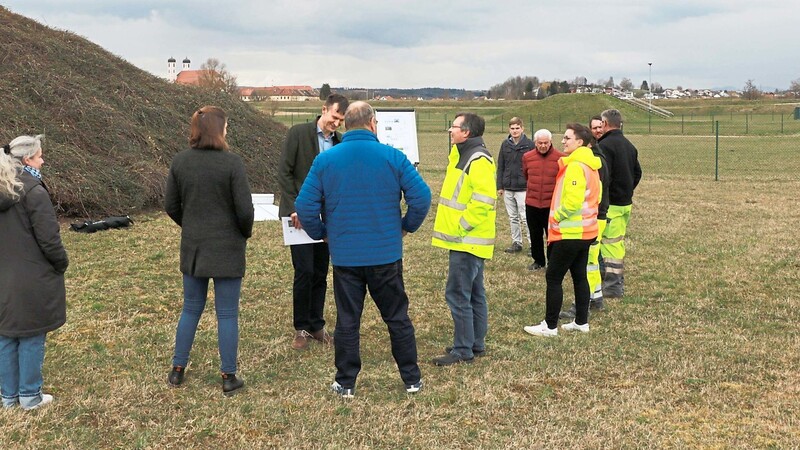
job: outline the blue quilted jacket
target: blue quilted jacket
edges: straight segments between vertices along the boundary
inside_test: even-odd
[[[370,130],[356,129],[345,133],[340,144],[320,154],[316,157],[296,199],[295,208],[303,227],[312,238],[319,239],[327,237],[333,265],[355,267],[387,264],[401,259],[403,250],[402,231],[414,232],[421,226],[430,208],[431,192],[426,183],[401,151],[378,142],[377,137]],[[405,216],[402,215],[401,204],[403,198],[408,206]]]

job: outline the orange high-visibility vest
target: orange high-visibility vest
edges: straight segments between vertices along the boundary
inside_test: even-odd
[[[550,209],[548,229],[548,243],[563,240],[589,240],[596,239],[598,234],[597,215],[602,188],[598,171],[593,169],[581,161],[574,160],[564,165],[563,158],[559,162],[560,167]],[[578,164],[582,169],[581,176],[573,177],[565,177],[567,167],[573,164]]]

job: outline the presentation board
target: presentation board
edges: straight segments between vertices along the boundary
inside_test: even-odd
[[[419,165],[419,151],[417,135],[416,119],[415,110],[411,109],[375,109],[377,122],[377,136],[380,142],[391,146],[403,152],[412,164]]]

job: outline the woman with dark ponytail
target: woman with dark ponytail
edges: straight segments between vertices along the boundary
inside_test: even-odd
[[[36,409],[52,402],[54,396],[42,393],[42,368],[45,352],[45,334],[62,326],[66,320],[66,300],[64,274],[68,265],[68,258],[60,237],[59,225],[47,188],[42,179],[41,168],[44,163],[40,136],[20,136],[2,147],[0,154],[0,238],[0,316],[0,386],[3,408],[21,407],[25,410]]]

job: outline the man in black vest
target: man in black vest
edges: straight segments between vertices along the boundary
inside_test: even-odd
[[[279,213],[280,217],[290,217],[295,228],[302,228],[295,209],[295,200],[315,158],[320,153],[341,142],[341,134],[336,131],[344,121],[344,114],[349,104],[348,100],[340,94],[330,94],[322,108],[322,113],[315,122],[295,125],[288,132],[283,148],[278,173],[278,180],[281,191]],[[325,329],[325,322],[323,316],[329,261],[329,252],[327,243],[316,243],[290,246],[294,271],[293,294],[293,320],[295,332],[292,348],[302,350],[307,348],[310,339],[329,345],[333,345],[333,338]]]

